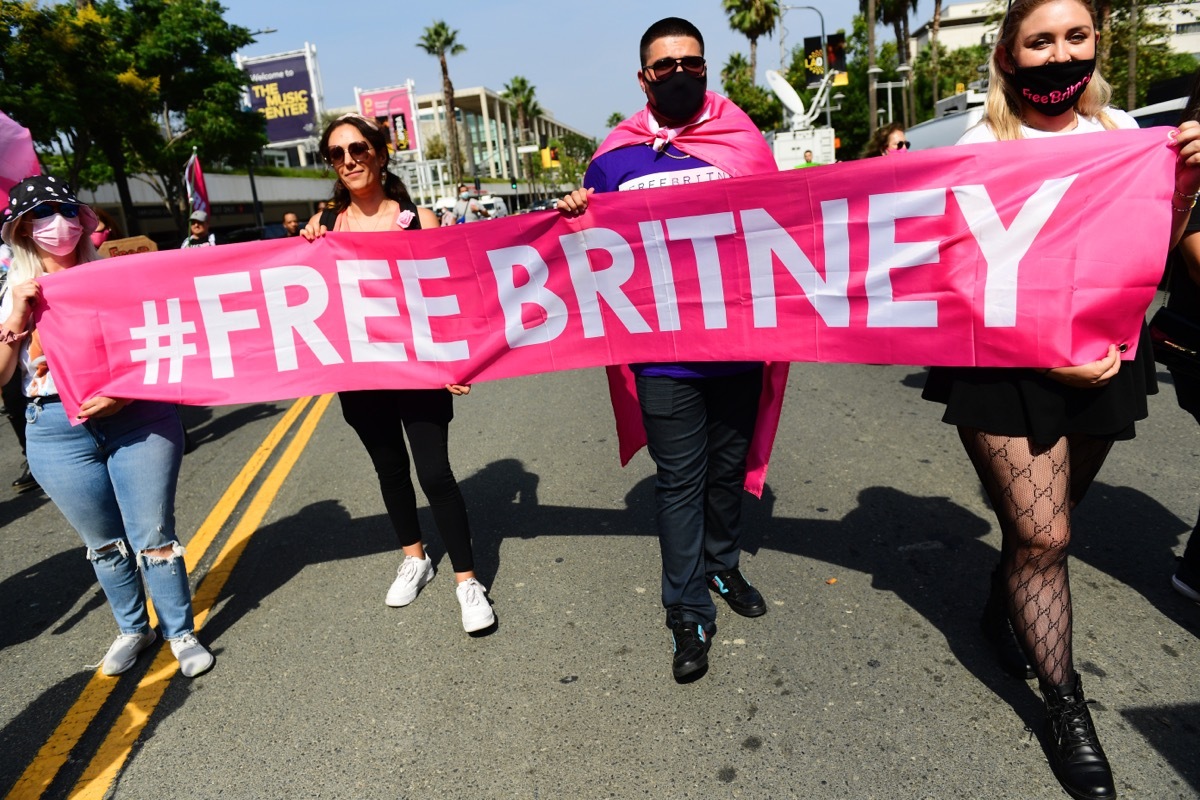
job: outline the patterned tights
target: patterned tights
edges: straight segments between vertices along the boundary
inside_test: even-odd
[[[1027,438],[997,435],[970,428],[959,428],[960,437],[997,515],[1002,534],[1001,569],[1008,588],[1008,612],[1017,635],[1043,684],[1062,686],[1075,676],[1072,658],[1072,611],[1066,555],[1071,533],[1071,511],[1080,502],[1102,466],[1113,443],[1085,435],[1069,435],[1046,447]]]

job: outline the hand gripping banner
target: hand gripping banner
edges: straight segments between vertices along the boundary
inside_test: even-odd
[[[80,401],[98,394],[198,404],[260,402],[346,389],[434,387],[552,371],[641,362],[748,360],[1047,367],[1090,362],[1104,355],[1110,343],[1127,344],[1129,358],[1162,271],[1168,243],[1175,157],[1164,128],[965,146],[776,174],[593,196],[587,213],[571,220],[553,211],[418,232],[343,234],[129,256],[91,264],[46,277],[37,323],[67,410],[74,416]]]

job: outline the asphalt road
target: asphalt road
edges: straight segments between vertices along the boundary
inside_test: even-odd
[[[976,625],[1000,536],[952,429],[939,422],[940,408],[919,400],[922,369],[898,367],[795,365],[764,498],[748,498],[743,571],[768,597],[769,614],[748,620],[721,609],[708,675],[681,686],[670,678],[670,646],[659,601],[659,561],[652,514],[652,465],[644,453],[620,469],[602,372],[561,373],[480,386],[457,403],[451,455],[472,515],[479,572],[491,591],[500,625],[490,636],[468,637],[460,628],[449,563],[435,532],[427,538],[441,573],[408,609],[388,609],[382,601],[399,559],[369,463],[334,401],[320,417],[309,403],[267,460],[208,546],[196,532],[291,404],[184,410],[201,447],[185,458],[178,528],[201,558],[192,582],[225,580],[199,634],[219,657],[213,672],[191,681],[145,656],[120,680],[93,677],[115,629],[75,535],[44,496],[36,493],[0,498],[0,790],[19,797],[218,798],[1061,798],[1036,735],[1042,715],[1034,684],[1008,679],[994,663]],[[1200,797],[1200,608],[1173,594],[1167,582],[1200,503],[1200,432],[1164,384],[1136,441],[1117,445],[1077,518],[1072,564],[1077,662],[1123,798]],[[19,458],[8,429],[0,431],[0,489],[17,473]],[[98,692],[93,709],[80,709],[79,697]]]

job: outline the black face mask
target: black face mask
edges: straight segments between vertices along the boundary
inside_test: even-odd
[[[1060,116],[1072,108],[1091,80],[1096,64],[1095,59],[1081,61],[1051,62],[1035,67],[1017,67],[1009,77],[1024,101],[1041,113],[1051,117]]]
[[[707,88],[707,76],[694,77],[681,70],[677,70],[664,80],[655,83],[646,81],[646,86],[653,101],[651,105],[657,116],[667,122],[681,125],[690,121],[699,114],[704,104]]]

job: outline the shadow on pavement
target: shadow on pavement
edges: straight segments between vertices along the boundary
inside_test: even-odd
[[[6,795],[79,695],[92,676],[92,670],[81,670],[44,691],[39,697],[27,706],[0,730],[0,752],[3,756],[0,760],[0,794]]]
[[[1163,756],[1179,775],[1187,781],[1196,795],[1200,797],[1200,767],[1197,763],[1195,745],[1200,733],[1200,703],[1172,706],[1152,706],[1128,709],[1120,712],[1149,744]],[[1181,664],[1181,668],[1191,668]],[[1164,786],[1164,793],[1169,790]]]
[[[198,406],[178,406],[180,417],[194,444],[198,446],[218,440],[247,424],[282,413],[280,406],[273,404],[250,404],[214,417],[211,408]]]
[[[1173,548],[1191,532],[1192,524],[1180,519],[1154,499],[1135,489],[1106,484],[1096,481],[1076,511],[1072,536],[1071,555],[1125,584],[1140,594],[1154,607],[1180,627],[1200,637],[1200,619],[1194,604],[1178,595],[1170,586],[1170,578],[1178,566]]]
[[[18,572],[0,582],[0,618],[5,622],[0,628],[0,649],[31,640],[53,627],[52,634],[57,635],[69,630],[90,612],[107,604],[96,583],[95,573],[84,555],[83,546],[79,545],[53,555],[39,563]],[[62,616],[90,591],[93,595],[78,611],[60,622]]]

